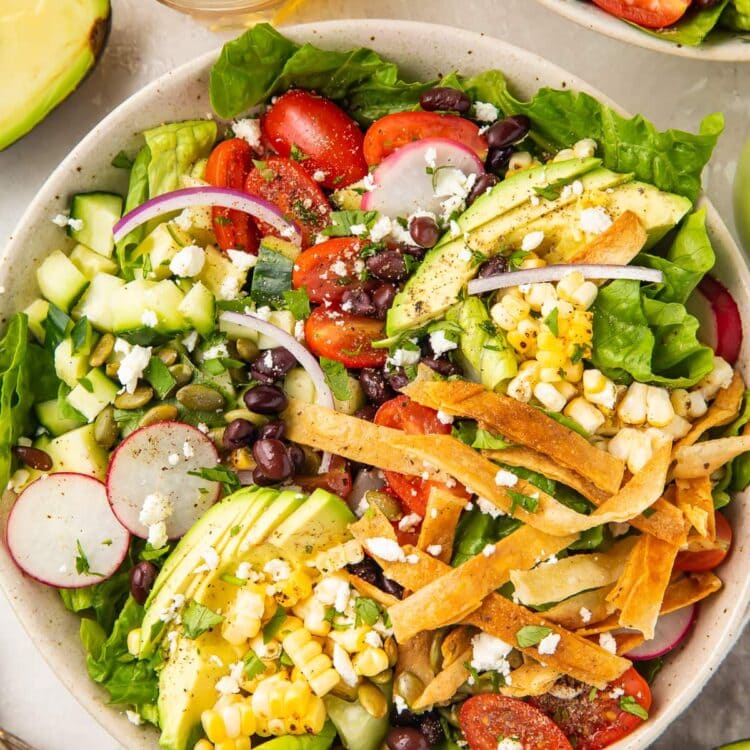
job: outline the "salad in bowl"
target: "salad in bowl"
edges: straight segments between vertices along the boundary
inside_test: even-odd
[[[369,48],[339,52],[296,43],[262,24],[226,45],[210,74],[211,116],[153,125],[135,152],[120,152],[113,163],[129,173],[128,191],[120,196],[104,184],[70,197],[69,212],[48,217],[60,228],[59,244],[37,267],[38,298],[9,319],[0,348],[0,477],[9,507],[4,544],[18,568],[78,613],[88,673],[132,723],[154,725],[166,750],[285,750],[458,748],[606,748],[648,723],[653,676],[701,620],[697,604],[722,588],[721,565],[731,548],[732,528],[722,510],[750,481],[750,403],[738,368],[743,329],[736,303],[711,272],[716,259],[699,202],[700,175],[722,129],[721,115],[707,116],[697,134],[659,130],[641,117],[625,118],[587,94],[544,88],[527,101],[514,97],[500,71],[414,83]]]

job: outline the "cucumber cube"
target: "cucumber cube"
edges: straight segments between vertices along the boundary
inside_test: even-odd
[[[45,337],[44,322],[48,316],[49,308],[49,304],[46,300],[40,299],[35,299],[24,311],[28,319],[28,325],[31,332],[40,344],[44,343]]]
[[[121,196],[112,193],[98,192],[76,194],[71,201],[71,218],[82,222],[81,228],[76,230],[69,226],[68,232],[76,241],[85,245],[105,257],[110,258],[114,249],[113,228],[122,213],[123,201]]]
[[[232,299],[236,297],[239,291],[245,283],[248,271],[240,269],[231,262],[226,255],[212,245],[205,247],[206,255],[204,266],[198,278],[213,294],[218,300]]]
[[[55,438],[48,443],[44,449],[53,460],[52,472],[72,472],[85,474],[103,481],[106,477],[108,465],[108,453],[96,442],[93,424],[89,424]]]
[[[185,296],[178,309],[187,321],[191,325],[202,335],[206,336],[213,332],[215,325],[215,300],[213,295],[202,282],[197,282]]]
[[[158,333],[167,334],[185,331],[189,326],[179,308],[185,296],[173,282],[168,280],[157,282],[145,280],[136,280],[126,284],[116,292],[112,305],[112,332],[126,332],[144,327],[143,318],[147,311],[156,315],[157,323],[153,328]]]
[[[287,333],[293,336],[296,324],[296,319],[290,311],[286,310],[275,310],[270,312],[268,319],[269,322],[278,327]],[[261,349],[270,349],[279,346],[279,342],[272,337],[261,334],[258,339],[258,347]]]
[[[81,418],[72,418],[61,414],[59,407],[59,403],[57,399],[38,403],[34,406],[37,418],[40,424],[47,429],[52,436],[56,437],[71,431],[85,424],[85,419]]]
[[[113,330],[113,306],[117,291],[125,285],[125,281],[113,275],[102,273],[93,278],[88,288],[72,312],[72,316],[77,319],[85,316],[97,330],[106,332]]]
[[[56,348],[54,354],[55,371],[59,379],[71,388],[76,387],[80,378],[84,377],[89,369],[88,361],[89,357],[89,353],[83,350],[74,353],[72,339],[66,337]]]
[[[284,379],[283,389],[288,396],[305,403],[315,403],[317,393],[315,385],[309,374],[302,367],[295,367],[288,372]]]
[[[166,279],[172,275],[169,267],[171,259],[179,252],[181,246],[176,242],[166,223],[162,223],[146,236],[134,252],[134,257],[148,256],[151,267],[150,279]]]
[[[118,270],[118,266],[116,262],[99,254],[91,250],[83,244],[77,244],[71,253],[70,259],[83,275],[90,281],[99,273],[116,274]]]
[[[61,309],[67,312],[88,285],[89,281],[62,251],[58,250],[52,253],[45,259],[37,270],[37,280],[43,296]]]
[[[117,385],[112,381],[97,367],[88,372],[67,396],[68,403],[86,418],[91,423],[103,409],[114,401],[119,389]]]

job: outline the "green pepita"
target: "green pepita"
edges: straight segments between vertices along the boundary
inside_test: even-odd
[[[143,416],[139,422],[139,426],[143,427],[162,422],[176,421],[179,413],[177,408],[170,404],[160,404],[148,410]]]
[[[200,384],[190,384],[182,387],[177,391],[176,396],[177,400],[186,407],[194,411],[217,411],[223,407],[225,403],[224,397],[219,392],[208,386]]]
[[[92,368],[99,367],[104,364],[111,354],[114,348],[115,338],[111,333],[105,333],[99,340],[89,358],[89,364]]]
[[[132,410],[139,409],[147,405],[154,398],[154,390],[150,386],[140,385],[136,387],[133,393],[121,393],[115,399],[114,404],[116,408],[126,410]]]
[[[114,416],[114,410],[112,406],[106,406],[99,414],[96,418],[94,424],[94,436],[97,444],[106,449],[112,448],[117,441],[119,434],[119,428]]]

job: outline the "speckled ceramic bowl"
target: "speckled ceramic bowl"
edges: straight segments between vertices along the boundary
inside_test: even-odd
[[[712,31],[708,38],[699,46],[686,46],[653,36],[601,9],[592,3],[579,0],[537,0],[546,8],[584,27],[614,39],[655,51],[673,55],[711,61],[737,62],[750,61],[750,35],[744,35],[723,30]]]
[[[0,295],[0,322],[37,296],[34,269],[47,253],[60,245],[60,232],[48,219],[65,208],[72,193],[95,189],[124,190],[124,175],[109,163],[120,150],[135,151],[139,132],[160,122],[204,116],[208,109],[208,73],[216,54],[208,54],[164,76],[127,100],[91,131],[52,174],[26,212],[0,261],[0,284],[14,293]],[[455,68],[470,74],[492,67],[502,68],[522,95],[529,96],[542,85],[586,90],[605,101],[607,97],[548,61],[493,38],[441,26],[397,21],[360,20],[330,22],[284,29],[293,38],[335,48],[368,45],[401,64],[408,75],[428,78]],[[612,750],[634,750],[647,747],[689,705],[732,646],[741,629],[750,596],[750,551],[745,540],[750,538],[750,502],[747,496],[738,498],[728,509],[737,542],[727,563],[720,569],[725,588],[703,605],[696,629],[680,652],[671,655],[656,682],[651,720]],[[88,710],[123,746],[133,750],[156,750],[157,733],[131,725],[120,712],[106,705],[106,695],[88,678],[78,636],[78,618],[64,610],[57,593],[23,576],[11,561],[4,543],[0,543],[0,581],[20,620],[59,678]],[[708,222],[718,257],[716,273],[738,301],[744,318],[750,319],[750,275],[741,254],[714,208],[708,204]],[[746,339],[741,362],[747,379],[750,347]],[[0,515],[0,532],[3,540],[8,506],[7,500]]]

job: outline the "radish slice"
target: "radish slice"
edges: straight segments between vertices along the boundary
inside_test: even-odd
[[[189,207],[218,206],[242,211],[270,225],[284,237],[297,245],[301,245],[301,235],[297,226],[286,219],[279,208],[265,200],[234,189],[206,186],[175,190],[147,201],[125,215],[113,226],[113,235],[116,242],[141,225],[165,214],[181,210]]]
[[[697,617],[697,605],[692,605],[659,617],[656,624],[654,638],[645,642],[625,655],[625,657],[635,661],[652,659],[661,656],[677,647],[687,636]]]
[[[385,159],[371,175],[374,188],[362,197],[362,210],[375,210],[393,219],[407,217],[416,212],[430,212],[435,214],[452,213],[451,202],[462,203],[474,180],[471,175],[483,174],[484,170],[483,164],[472,150],[458,142],[443,138],[426,138],[400,148]]]
[[[714,347],[715,353],[733,365],[738,359],[743,339],[742,322],[737,305],[731,295],[723,285],[711,276],[705,275],[697,288],[710,305],[713,314],[715,325],[716,342]]]
[[[656,283],[662,283],[663,275],[660,270],[637,266],[598,265],[580,264],[560,264],[500,274],[483,278],[472,279],[467,286],[468,294],[476,295],[502,288],[514,287],[526,284],[547,282],[560,280],[573,271],[578,271],[585,277],[591,279],[628,279]]]
[[[36,480],[21,493],[10,512],[7,527],[7,542],[10,554],[20,569],[33,578],[48,585],[63,588],[79,588],[100,582],[115,573],[126,557],[131,536],[113,513],[109,505],[104,484],[90,476],[72,473],[54,473]]]
[[[147,495],[163,496],[171,505],[172,512],[164,519],[168,538],[173,539],[183,536],[193,525],[220,497],[220,483],[190,474],[205,468],[215,468],[219,461],[219,456],[211,440],[196,428],[180,422],[161,422],[140,429],[130,434],[115,451],[111,460],[106,482],[107,495],[113,511],[122,524],[136,536],[148,539],[150,529],[139,518]]]

